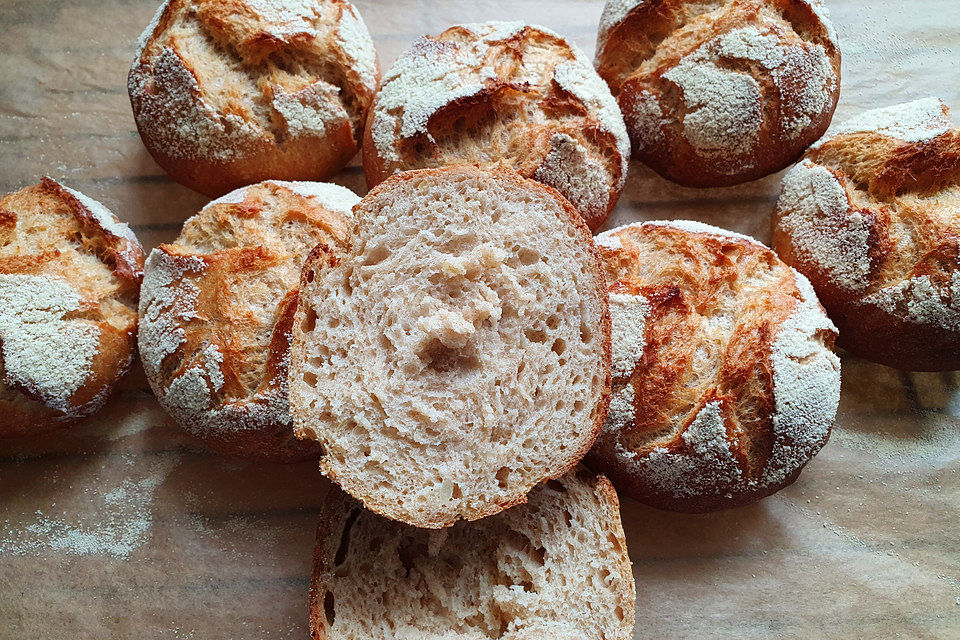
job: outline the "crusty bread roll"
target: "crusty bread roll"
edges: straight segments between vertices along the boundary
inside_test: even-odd
[[[26,435],[59,424],[68,423],[99,410],[133,360],[137,325],[136,305],[143,273],[144,254],[134,234],[101,204],[46,177],[40,183],[0,198],[0,436]]]
[[[555,191],[504,168],[490,173],[467,165],[399,173],[369,193],[355,210],[356,227],[350,247],[343,251],[315,250],[305,264],[291,350],[290,399],[297,434],[323,444],[322,471],[377,513],[421,527],[438,528],[491,515],[521,502],[536,483],[565,473],[588,451],[604,421],[609,393],[609,323],[603,275],[588,229],[574,209]]]
[[[355,8],[345,0],[166,0],[142,36],[127,82],[136,123],[146,147],[159,165],[177,182],[210,196],[218,196],[239,187],[267,179],[300,180],[325,180],[341,169],[358,151],[367,112],[377,87],[379,70],[371,36]]]
[[[759,178],[785,168],[828,128],[840,93],[840,54],[831,20],[819,0],[608,0],[601,20],[596,61],[599,72],[618,98],[633,145],[634,156],[668,179],[687,186],[710,187],[736,184]]]
[[[616,204],[625,180],[630,153],[629,140],[615,100],[580,50],[550,30],[521,23],[490,22],[455,26],[434,37],[421,37],[398,60],[386,76],[369,118],[364,143],[364,165],[369,188],[398,171],[463,163],[489,168],[504,167],[558,189],[574,206],[592,229],[599,227]]]
[[[162,407],[186,430],[215,450],[240,457],[282,462],[319,458],[318,444],[295,439],[288,409],[286,381],[289,362],[289,342],[301,267],[309,251],[320,243],[321,249],[347,242],[350,210],[360,199],[348,189],[330,184],[268,181],[239,190],[211,203],[186,222],[179,238],[152,251],[148,259],[140,307],[140,352],[147,378]]]
[[[597,236],[609,280],[613,341],[613,392],[607,424],[587,460],[610,476],[618,488],[646,504],[669,510],[699,512],[746,504],[776,492],[796,479],[802,468],[825,444],[840,401],[840,363],[831,350],[836,334],[807,280],[754,239],[690,221],[630,225]]]
[[[311,591],[311,627],[313,640],[424,640],[461,638],[475,640],[627,640],[633,636],[635,589],[620,517],[617,495],[606,478],[593,476],[581,468],[531,491],[529,503],[475,523],[461,523],[446,531],[427,531],[381,519],[336,489],[329,494],[319,526]]]
[[[840,126],[808,152],[804,160],[786,175],[774,218],[773,246],[785,261],[807,275],[840,331],[839,344],[857,355],[898,368],[912,370],[960,370],[960,129],[951,128],[946,106],[934,97],[888,108],[869,111]]]

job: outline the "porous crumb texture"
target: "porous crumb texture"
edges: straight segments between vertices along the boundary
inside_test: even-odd
[[[398,60],[386,75],[370,116],[364,147],[364,164],[369,187],[400,171],[461,163],[490,168],[505,167],[557,189],[572,203],[592,229],[600,226],[616,203],[625,180],[630,153],[629,141],[617,103],[582,51],[548,29],[518,23],[493,22],[455,26],[436,37],[421,37]]]
[[[0,436],[22,435],[93,413],[105,403],[117,379],[126,372],[133,358],[137,318],[136,308],[144,259],[141,246],[129,229],[101,204],[46,177],[40,183],[0,198]]]
[[[706,511],[749,503],[787,486],[825,443],[838,407],[840,390],[840,363],[831,350],[837,331],[825,314],[807,280],[777,258],[771,250],[748,237],[689,221],[632,224],[600,235],[597,239],[610,285],[610,312],[612,320],[613,392],[607,423],[588,459],[610,476],[619,489],[652,506],[679,511]]]
[[[127,82],[136,122],[145,144],[158,163],[175,179],[207,195],[220,195],[232,189],[265,179],[324,180],[342,168],[358,151],[368,109],[376,91],[379,74],[372,38],[355,8],[344,0],[167,0],[144,33]]]
[[[331,247],[347,242],[350,211],[360,198],[339,185],[269,181],[241,189],[211,203],[187,221],[177,241],[157,247],[147,260],[140,310],[139,348],[146,375],[161,405],[183,428],[215,449],[236,456],[286,462],[320,457],[316,442],[302,442],[294,437],[287,398],[290,330],[294,314],[301,266],[314,246]]]
[[[774,218],[773,246],[784,259],[809,277],[828,311],[840,328],[840,344],[858,355],[900,368],[924,370],[952,370],[960,368],[960,129],[952,129],[945,104],[934,97],[867,112],[841,125],[809,151],[804,160],[786,175]]]
[[[335,489],[327,500],[319,529],[311,596],[311,626],[314,640],[423,640],[457,638],[467,640],[627,640],[633,633],[635,592],[616,494],[607,480],[579,470],[535,488],[527,504],[475,523],[461,523],[450,529],[432,532],[381,519]]]
[[[600,75],[607,81],[620,104],[633,146],[634,156],[665,177],[685,185],[703,187],[730,185],[756,179],[785,168],[828,128],[840,91],[840,55],[835,33],[825,7],[817,0],[608,0],[600,24],[596,63]]]
[[[294,326],[290,383],[291,408],[299,435],[317,439],[325,449],[320,468],[347,491],[379,514],[419,526],[437,528],[490,515],[520,502],[537,482],[563,474],[583,456],[594,440],[606,414],[609,386],[609,324],[602,272],[587,228],[568,202],[552,190],[507,170],[487,172],[469,166],[406,172],[389,179],[365,197],[356,210],[357,229],[349,250],[329,255],[315,252],[304,267],[300,302]]]

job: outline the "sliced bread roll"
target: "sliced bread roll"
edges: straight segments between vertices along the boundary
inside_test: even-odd
[[[635,591],[615,490],[605,478],[592,476],[581,469],[535,489],[528,504],[476,523],[461,523],[443,532],[430,532],[381,519],[335,489],[328,499],[319,529],[311,594],[311,627],[314,640],[427,640],[436,638],[525,640],[612,640],[632,637]]]
[[[422,527],[438,528],[491,515],[521,502],[536,483],[564,474],[588,451],[606,417],[610,383],[609,324],[604,277],[588,229],[571,205],[552,189],[505,169],[490,173],[470,166],[399,173],[369,193],[355,209],[356,227],[348,250],[316,248],[304,265],[298,309],[293,328],[289,390],[295,429],[301,437],[317,439],[326,451],[320,462],[323,472],[377,513]]]

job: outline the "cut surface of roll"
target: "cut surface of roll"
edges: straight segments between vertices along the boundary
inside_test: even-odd
[[[325,473],[376,513],[419,526],[438,528],[496,513],[520,502],[535,484],[568,471],[589,449],[605,417],[609,388],[609,325],[603,276],[587,227],[565,199],[551,189],[506,170],[492,172],[463,166],[407,172],[389,179],[366,196],[355,211],[357,228],[347,251],[314,251],[304,267],[297,317],[294,323],[290,387],[291,407],[299,436],[318,440],[325,450],[320,465]]]
[[[785,261],[807,275],[840,331],[839,345],[859,356],[904,370],[960,370],[960,129],[952,127],[946,105],[934,97],[869,111],[841,125],[810,149],[803,160],[786,174],[774,217],[773,246]]]
[[[837,333],[807,280],[777,258],[773,251],[749,237],[690,221],[632,224],[597,236],[610,285],[610,310],[612,321],[613,391],[608,420],[587,461],[608,475],[620,490],[651,506],[678,511],[700,512],[747,504],[777,491],[795,480],[803,467],[825,444],[840,401],[840,362],[831,349]]]
[[[430,640],[453,637],[474,640],[628,640],[633,632],[635,589],[615,492],[605,477],[594,477],[582,468],[534,489],[527,504],[478,522],[462,523],[444,531],[428,531],[381,519],[335,488],[328,497],[319,527],[311,592],[311,629],[314,640]]]
[[[312,248],[347,242],[351,207],[360,199],[346,188],[330,184],[269,181],[237,190],[209,204],[187,221],[177,241],[157,247],[148,258],[140,309],[141,325],[139,344],[145,372],[159,403],[186,430],[215,450],[239,457],[284,462],[319,458],[319,445],[295,438],[289,413],[286,389],[290,332],[295,310],[301,265]]]
[[[454,26],[435,37],[420,37],[386,75],[371,111],[364,142],[364,168],[370,188],[390,175],[405,170],[459,164],[509,168],[557,189],[571,202],[592,229],[600,226],[614,206],[625,181],[630,153],[629,139],[615,99],[579,48],[547,29],[518,22],[492,22]]]
[[[16,436],[71,422],[99,410],[106,401],[118,379],[127,371],[134,358],[137,326],[136,306],[143,274],[144,255],[140,244],[130,229],[101,204],[47,177],[39,183],[0,198],[0,436]]]

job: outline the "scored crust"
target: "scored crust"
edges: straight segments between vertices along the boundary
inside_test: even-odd
[[[319,458],[319,445],[294,438],[287,397],[290,332],[296,307],[300,269],[307,254],[315,245],[330,246],[347,242],[350,214],[359,197],[343,187],[329,184],[270,181],[238,190],[211,203],[186,222],[179,238],[154,250],[147,261],[141,305],[140,351],[146,375],[160,404],[182,427],[217,451],[240,457],[285,462]]]
[[[324,448],[321,470],[376,513],[422,527],[438,528],[491,515],[521,502],[536,483],[565,473],[586,454],[604,421],[609,393],[609,322],[603,276],[588,228],[570,204],[554,190],[505,169],[485,171],[467,165],[406,172],[390,178],[368,194],[356,209],[356,228],[349,249],[328,254],[316,249],[305,263],[293,338],[290,380],[291,409],[298,435],[319,440]]]
[[[128,89],[136,122],[145,146],[160,166],[176,181],[209,196],[218,196],[233,189],[266,179],[325,180],[341,169],[359,151],[366,115],[378,84],[379,70],[372,39],[357,10],[347,0],[166,0],[143,34],[128,79]]]
[[[608,0],[601,20],[596,59],[597,69],[618,99],[632,141],[634,156],[665,177],[686,186],[707,187],[731,185],[753,180],[786,168],[828,128],[840,93],[840,53],[827,11],[818,0]]]
[[[824,445],[837,410],[840,391],[840,363],[831,350],[836,333],[806,279],[779,260],[772,251],[751,238],[691,221],[634,224],[601,234],[596,240],[605,261],[610,291],[613,355],[613,392],[607,422],[587,460],[610,476],[618,488],[644,503],[668,510],[700,512],[747,504],[775,492],[794,481],[803,467]]]
[[[136,306],[143,272],[144,252],[130,229],[99,203],[44,176],[40,183],[0,198],[0,412],[0,436],[24,435],[93,414],[105,403],[118,379],[127,371],[133,359],[137,321]]]
[[[842,125],[808,152],[803,161],[786,174],[774,218],[773,246],[784,260],[809,277],[825,307],[840,329],[839,344],[855,354],[894,367],[911,370],[960,370],[960,129],[952,128],[946,106],[935,97],[867,112]]]
[[[310,598],[311,633],[314,640],[428,639],[458,637],[482,639],[626,640],[633,636],[635,589],[615,491],[605,477],[591,475],[581,467],[559,479],[547,482],[532,491],[529,503],[475,523],[460,523],[447,531],[427,531],[380,518],[335,488],[328,495],[318,529]]]
[[[519,23],[492,22],[454,26],[435,37],[421,37],[400,57],[385,77],[366,127],[363,159],[368,186],[372,188],[387,177],[404,170],[466,163],[486,168],[506,167],[553,187],[570,201],[592,229],[599,228],[615,205],[625,181],[630,153],[628,137],[616,102],[581,50],[548,29]]]

